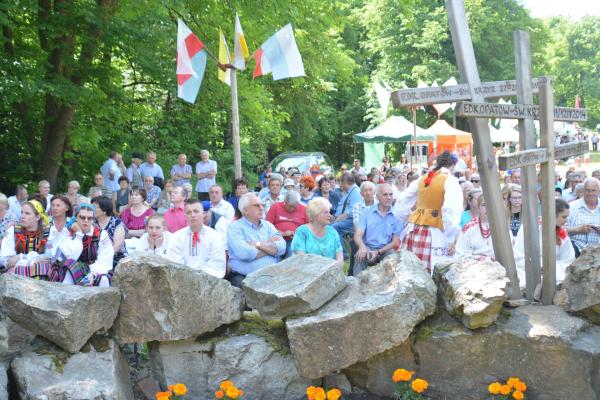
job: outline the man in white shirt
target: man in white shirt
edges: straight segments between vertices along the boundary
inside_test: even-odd
[[[204,215],[203,207],[200,201],[196,199],[187,199],[184,210],[188,226],[172,234],[169,243],[167,250],[166,258],[172,261],[209,274],[218,278],[222,278],[225,276],[226,268],[225,245],[221,235],[213,229],[203,225]]]
[[[235,213],[235,211],[233,207],[230,203],[223,199],[223,193],[222,188],[218,185],[212,185],[209,189],[209,197],[212,209],[219,214],[225,217],[228,221],[232,221]]]
[[[28,191],[26,186],[22,185],[17,185],[16,192],[14,196],[10,196],[7,200],[9,204],[9,211],[17,217],[17,219],[20,219],[21,213],[21,206],[27,201],[28,195]]]
[[[46,214],[49,214],[51,206],[51,203],[53,196],[50,192],[50,183],[46,180],[41,180],[38,184],[38,191],[42,197],[43,196],[46,200],[46,211],[45,209]]]
[[[119,155],[116,151],[111,151],[109,159],[105,161],[103,165],[100,170],[103,176],[105,185],[113,192],[115,192],[119,190],[118,180],[122,174],[119,168],[116,160],[118,159]]]
[[[208,200],[209,196],[208,192],[210,187],[216,184],[217,163],[213,160],[209,160],[209,152],[206,150],[202,150],[200,154],[201,156],[201,161],[196,164],[196,175],[198,179],[196,186],[196,191],[198,194],[198,199],[203,200]]]

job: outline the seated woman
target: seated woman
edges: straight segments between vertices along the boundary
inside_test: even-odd
[[[123,210],[120,217],[123,222],[128,229],[127,238],[136,237],[141,237],[145,232],[146,219],[155,213],[145,202],[146,200],[146,191],[141,188],[133,188],[130,194],[130,206]]]
[[[55,195],[51,201],[51,214],[49,239],[47,244],[47,248],[49,251],[51,256],[54,257],[59,246],[62,240],[70,238],[70,232],[68,228],[69,222],[73,215],[73,208],[68,198],[63,195]]]
[[[556,229],[556,278],[557,284],[561,283],[565,277],[566,267],[572,263],[575,259],[575,252],[568,234],[564,228],[570,212],[569,208],[569,203],[559,197],[555,201]],[[515,240],[514,252],[520,286],[525,287],[526,280],[525,267],[525,257],[524,252],[525,244],[523,227],[521,226]],[[540,222],[540,245],[542,245],[541,238],[541,219]]]
[[[276,229],[283,237],[286,243],[286,252],[285,257],[292,256],[291,243],[293,238],[298,227],[307,223],[308,219],[305,206],[301,204],[301,199],[299,193],[294,190],[289,190],[285,196],[284,201],[273,204],[266,216],[266,220],[273,224]]]
[[[146,225],[146,232],[139,238],[133,238],[125,240],[127,251],[128,253],[139,252],[150,253],[164,256],[166,253],[171,233],[166,230],[166,225],[164,217],[158,214],[154,214],[148,218]]]
[[[300,200],[303,205],[307,205],[309,201],[315,197],[315,192],[316,184],[315,179],[311,176],[304,176],[300,178],[299,191],[301,196]]]
[[[175,187],[171,179],[167,179],[165,182],[165,188],[161,192],[159,198],[157,202],[157,212],[162,215],[166,213],[173,205],[171,199],[171,193]]]
[[[467,256],[482,259],[495,257],[492,243],[491,230],[488,222],[486,202],[482,195],[477,200],[477,208],[479,215],[465,225],[459,235],[455,249],[455,253],[457,257]]]
[[[343,264],[343,252],[341,243],[337,231],[329,225],[331,217],[330,211],[331,205],[326,199],[319,197],[309,202],[306,210],[310,223],[301,226],[296,230],[291,247],[294,254],[315,254],[334,259],[342,266]]]
[[[65,195],[69,200],[72,206],[72,207],[76,208],[80,203],[88,203],[89,199],[78,192],[80,189],[80,185],[78,181],[74,180],[68,183],[68,189]]]
[[[3,272],[12,272],[19,275],[45,280],[58,281],[59,277],[57,270],[52,264],[50,252],[47,245],[50,231],[49,225],[49,219],[42,204],[36,200],[30,200],[21,205],[21,218],[19,224],[9,227],[3,240],[0,250],[0,264]]]
[[[331,215],[335,214],[335,209],[339,202],[339,197],[335,190],[335,176],[326,177],[328,176],[324,176],[319,180],[318,185],[319,189],[315,193],[317,197],[322,197],[330,202],[332,206],[331,211]]]
[[[129,184],[129,180],[126,176],[122,176],[118,178],[119,190],[113,193],[112,200],[114,204],[114,210],[117,216],[120,215],[121,211],[128,206],[129,199],[129,195],[131,191]]]
[[[112,271],[114,251],[112,243],[107,232],[94,225],[95,207],[87,202],[78,206],[75,213],[76,219],[70,229],[71,237],[67,240],[63,240],[57,252],[57,261],[61,262],[63,266],[61,271],[63,284],[74,284],[82,286],[110,286],[112,278]]]
[[[114,251],[113,268],[126,255],[125,240],[127,229],[121,219],[113,215],[113,202],[108,197],[100,196],[92,199],[92,203],[96,208],[96,222],[100,228],[106,231],[112,243]]]
[[[10,206],[7,197],[2,193],[0,193],[0,244],[4,237],[8,228],[13,225],[17,224],[18,220],[16,216],[9,210]]]
[[[469,222],[474,219],[478,216],[478,208],[477,204],[478,200],[482,195],[482,189],[470,189],[467,194],[467,206],[465,210],[462,214],[460,223],[461,229]]]

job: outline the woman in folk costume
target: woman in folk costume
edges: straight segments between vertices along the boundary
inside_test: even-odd
[[[451,172],[457,160],[449,151],[444,151],[437,159],[435,168],[417,180],[413,181],[405,191],[401,192],[395,205],[396,210],[400,218],[407,224],[401,235],[402,244],[403,248],[414,253],[422,262],[426,269],[431,272],[434,265],[454,252],[453,245],[460,231],[460,220],[463,209],[463,194],[457,179]]]
[[[20,275],[43,280],[59,281],[58,269],[52,264],[49,242],[53,240],[50,236],[49,218],[45,213],[45,207],[37,200],[29,200],[21,206],[21,214],[20,223],[9,228],[3,240],[0,252],[0,263],[4,272],[11,272]]]
[[[559,197],[555,201],[556,229],[556,283],[561,283],[564,279],[567,266],[571,264],[575,259],[575,252],[568,234],[564,228],[568,218],[570,210],[569,203]],[[514,252],[519,282],[521,287],[525,287],[526,280],[525,267],[525,258],[524,251],[525,243],[523,226],[521,225],[515,240]],[[539,222],[540,235],[541,240],[541,218]],[[540,246],[542,244],[540,239]]]
[[[112,279],[112,270],[114,251],[112,243],[106,231],[94,224],[95,207],[87,203],[81,203],[76,210],[76,221],[71,227],[71,238],[61,242],[57,258],[61,257],[64,264],[62,271],[64,275],[63,284],[74,284],[84,286],[109,286]]]
[[[477,199],[477,210],[478,216],[473,219],[464,225],[456,243],[456,257],[473,257],[478,259],[495,258],[492,242],[491,231],[488,220],[487,213],[487,206],[484,198],[481,194]]]

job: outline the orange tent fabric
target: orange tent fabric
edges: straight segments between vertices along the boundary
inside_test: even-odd
[[[463,154],[465,149],[468,153],[464,158],[469,168],[472,168],[472,135],[468,132],[459,130],[454,128],[443,119],[439,119],[430,127],[425,132],[426,134],[435,135],[436,137],[436,151],[439,155],[442,151],[448,150],[452,152],[456,151],[461,154]]]

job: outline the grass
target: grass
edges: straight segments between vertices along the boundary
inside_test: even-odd
[[[590,152],[590,162],[593,163],[600,163],[600,152]]]

